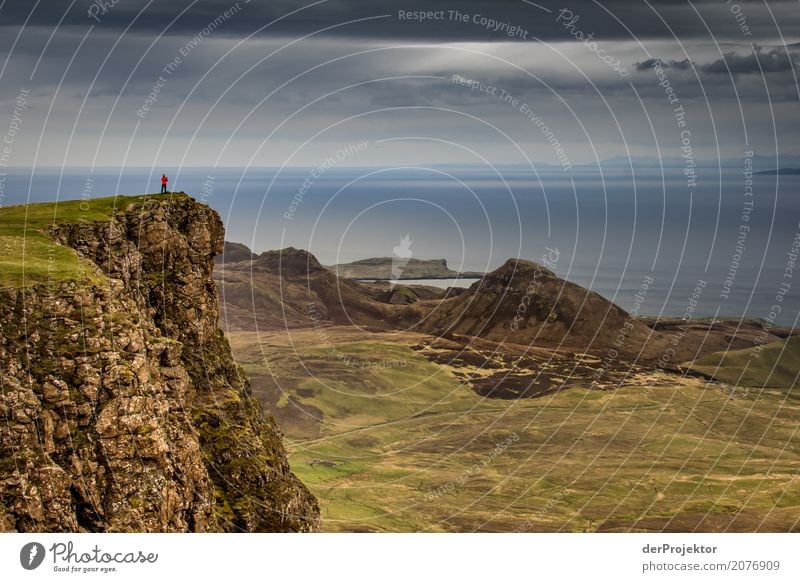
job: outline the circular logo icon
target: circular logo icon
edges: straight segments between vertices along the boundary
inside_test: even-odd
[[[45,557],[45,547],[41,544],[36,542],[32,542],[24,545],[20,552],[20,562],[23,568],[27,570],[33,570],[39,567],[42,563]]]

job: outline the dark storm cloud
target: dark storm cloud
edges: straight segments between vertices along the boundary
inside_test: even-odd
[[[791,53],[786,50],[778,48],[766,51],[757,46],[755,52],[748,55],[738,55],[734,53],[726,53],[723,58],[701,67],[702,71],[708,73],[755,74],[781,72],[790,72],[797,64],[798,52]]]
[[[798,59],[800,51],[792,51],[782,48],[774,48],[770,50],[765,50],[757,45],[752,53],[746,54],[738,54],[734,52],[724,53],[723,57],[708,63],[693,63],[689,59],[677,60],[663,60],[652,58],[634,64],[635,69],[640,72],[652,69],[655,64],[659,63],[662,69],[687,70],[693,67],[698,71],[707,74],[739,75],[748,74],[792,73],[798,65]]]
[[[605,4],[624,24],[620,24],[593,1],[545,3],[557,12],[549,14],[520,0],[471,0],[452,2],[333,0],[312,5],[261,32],[253,41],[238,42],[276,18],[302,6],[294,1],[240,0],[236,16],[225,20],[185,55],[181,52],[202,30],[237,3],[228,0],[124,0],[119,0],[94,22],[86,14],[94,0],[77,0],[57,32],[52,31],[68,2],[41,1],[17,40],[29,6],[8,0],[0,11],[0,67],[6,54],[11,53],[0,86],[0,117],[22,87],[33,90],[32,106],[46,112],[52,99],[53,113],[45,128],[34,115],[25,120],[30,145],[17,144],[14,163],[35,159],[61,163],[74,130],[77,136],[68,157],[73,166],[90,161],[102,138],[99,159],[105,165],[119,165],[135,123],[141,125],[127,161],[147,165],[167,133],[176,156],[191,146],[193,164],[214,163],[222,143],[233,134],[227,164],[248,160],[254,145],[286,119],[290,120],[270,142],[270,163],[317,131],[352,116],[345,133],[366,136],[434,132],[440,128],[430,120],[439,119],[449,138],[479,145],[485,140],[468,127],[471,123],[454,113],[430,113],[433,108],[449,109],[486,119],[532,140],[522,113],[496,95],[470,90],[451,81],[454,73],[495,85],[537,108],[553,126],[575,114],[590,127],[594,139],[608,139],[613,151],[620,141],[608,107],[624,112],[635,138],[648,123],[635,117],[641,106],[659,108],[667,101],[652,68],[653,59],[661,57],[674,88],[684,102],[708,100],[713,111],[726,118],[746,100],[751,142],[775,143],[770,130],[772,105],[787,106],[799,99],[790,59],[775,48],[800,37],[794,2],[769,2],[786,36],[781,38],[764,3],[737,2],[754,35],[745,37],[725,0],[696,2],[622,1]],[[525,29],[530,37],[507,42],[508,37],[471,22],[398,22],[397,10],[458,10],[469,15],[479,14]],[[611,70],[573,31],[592,34],[603,50],[628,66],[632,74],[624,77]],[[168,63],[183,55],[181,66],[168,74],[153,109],[142,119],[137,114]],[[351,20],[385,14],[392,17],[341,26],[296,43],[297,37]],[[782,114],[788,137],[782,145],[796,152],[796,115]],[[570,6],[572,29],[555,20],[561,6]],[[575,152],[586,150],[584,137],[574,134],[571,141]],[[302,163],[317,164],[321,149],[307,154]],[[40,155],[35,138],[46,128],[47,138]],[[374,109],[404,108],[391,114],[372,115]],[[436,161],[439,154],[432,149],[425,157]],[[716,37],[709,39],[706,23]]]
[[[495,69],[478,71],[470,78],[489,87],[485,92],[452,81],[453,70],[428,71],[432,78],[412,81],[402,80],[381,82],[348,93],[361,107],[365,103],[375,107],[410,107],[417,106],[440,107],[481,114],[502,112],[513,114],[513,109],[502,97],[509,94],[527,103],[559,103],[563,100],[577,111],[585,110],[587,103],[604,99],[617,102],[623,100],[633,107],[639,106],[631,86],[632,82],[639,97],[650,102],[661,102],[665,100],[664,90],[652,69],[647,70],[625,79],[613,74],[593,74],[588,78],[565,71],[541,71],[538,79],[515,71]],[[759,75],[734,75],[708,74],[691,68],[690,61],[676,62],[675,68],[670,69],[669,79],[673,88],[682,99],[707,101],[713,106],[726,103],[747,102],[753,114],[760,105],[770,103],[797,102],[798,90],[791,71],[765,73],[763,78]],[[591,73],[591,60],[584,60],[579,64]],[[456,67],[456,73],[466,74],[466,70]]]
[[[277,19],[263,34],[297,36],[336,26],[321,34],[357,38],[396,40],[461,41],[501,41],[507,38],[502,30],[492,31],[471,19],[477,15],[519,27],[533,37],[548,41],[571,40],[563,25],[553,23],[560,11],[566,7],[574,25],[599,39],[651,38],[699,38],[708,36],[707,24],[713,25],[713,33],[721,37],[739,36],[742,32],[731,11],[731,6],[722,0],[688,3],[669,0],[645,2],[641,0],[618,0],[603,7],[589,0],[527,2],[523,0],[446,0],[434,3],[418,0],[322,0],[305,4],[296,1],[224,0],[79,0],[65,17],[62,11],[65,3],[42,0],[31,13],[32,3],[6,2],[0,13],[0,26],[18,26],[27,21],[28,25],[52,27],[64,16],[63,25],[86,27],[93,25],[108,30],[120,30],[129,26],[137,34],[178,34],[195,33],[236,4],[249,15],[229,24],[224,35],[245,35]],[[740,2],[736,5],[754,37],[775,35],[777,30],[770,14],[760,2]],[[769,3],[786,36],[800,32],[798,19],[780,18],[797,10],[796,2],[784,0]],[[409,13],[419,11],[445,11],[445,20],[422,22],[398,18],[400,10]],[[449,10],[456,10],[469,16],[469,23],[449,20]],[[383,16],[390,16],[337,26],[348,21]]]

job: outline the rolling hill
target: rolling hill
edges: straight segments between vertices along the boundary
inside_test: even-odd
[[[549,269],[530,261],[510,259],[499,268],[485,276],[460,295],[435,305],[428,302],[415,304],[409,308],[420,322],[415,328],[431,333],[450,333],[530,345],[562,346],[578,350],[601,350],[613,347],[620,352],[636,354],[649,339],[652,344],[658,343],[658,333],[632,318],[624,310],[597,294],[559,277]]]
[[[701,373],[716,380],[730,385],[756,389],[769,388],[796,389],[800,381],[800,337],[795,336],[782,341],[772,342],[765,345],[736,350],[729,350],[712,353],[697,360],[686,364],[687,368]]]

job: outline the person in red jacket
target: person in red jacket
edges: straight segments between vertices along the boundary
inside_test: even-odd
[[[161,181],[161,192],[162,194],[167,192],[167,188],[168,180],[167,176],[164,174],[162,174]]]

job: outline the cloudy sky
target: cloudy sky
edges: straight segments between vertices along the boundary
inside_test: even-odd
[[[698,158],[741,157],[743,152],[800,154],[797,68],[800,52],[799,1],[697,1],[533,2],[517,0],[438,2],[367,0],[325,0],[309,3],[281,0],[62,0],[0,1],[0,133],[5,134],[5,166],[315,166],[340,151],[348,151],[342,164],[358,166],[446,163],[583,163],[620,155],[679,157],[687,139]],[[422,22],[415,12],[436,11]],[[368,142],[361,152],[352,146]]]

